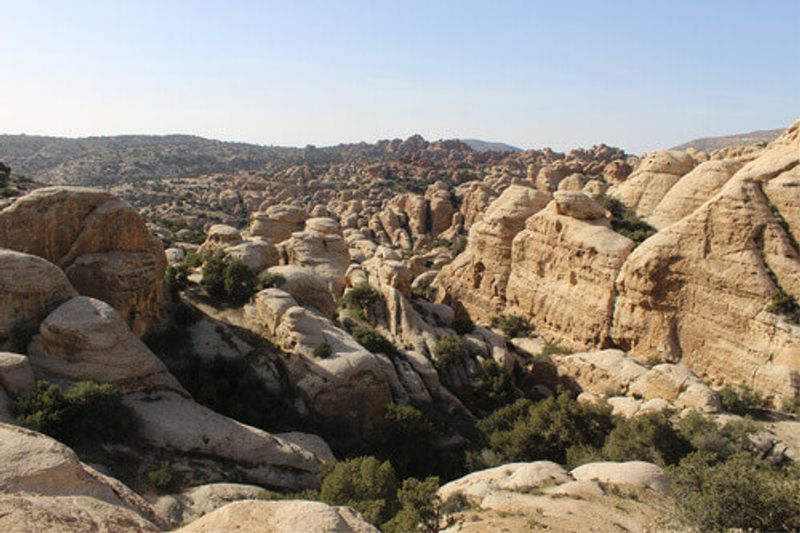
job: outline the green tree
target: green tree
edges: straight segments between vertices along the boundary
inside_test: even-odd
[[[423,533],[434,533],[439,530],[440,502],[437,492],[439,487],[439,477],[428,477],[423,481],[413,478],[405,479],[402,486],[398,491],[397,496],[400,505],[400,509],[393,519],[383,525],[381,529],[387,533],[404,533],[417,531]]]
[[[320,500],[330,505],[347,505],[360,512],[367,521],[375,525],[384,524],[397,512],[397,492],[398,484],[394,469],[388,461],[382,463],[373,457],[359,457],[347,461],[326,465],[323,469],[323,477],[320,493]]]
[[[225,268],[223,286],[226,299],[231,302],[239,304],[247,302],[256,290],[256,277],[243,261],[236,259],[228,262]]]
[[[646,414],[630,418],[620,418],[615,427],[608,436],[603,447],[603,455],[609,460],[618,462],[636,460],[651,462],[664,466],[677,463],[682,458],[693,450],[689,441],[674,427],[667,414],[660,412]]]

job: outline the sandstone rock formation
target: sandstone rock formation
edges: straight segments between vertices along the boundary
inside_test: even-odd
[[[263,212],[260,211],[252,213],[250,222],[249,231],[250,235],[268,239],[274,243],[279,243],[288,238],[295,232],[303,229],[307,215],[305,211],[297,206],[287,205],[276,205],[268,208]]]
[[[798,253],[793,235],[784,228],[781,207],[771,203],[764,191],[773,179],[782,179],[800,164],[800,122],[794,125],[757,158],[740,169],[716,195],[691,214],[653,236],[631,254],[617,277],[618,295],[614,312],[613,336],[622,347],[630,348],[632,356],[649,361],[679,361],[706,380],[747,385],[780,402],[784,398],[795,398],[800,391],[799,370],[800,328],[782,317],[765,311],[779,283],[788,294],[800,296]],[[787,227],[793,211],[785,204]]]
[[[56,307],[77,294],[64,274],[58,267],[39,257],[8,250],[0,250],[0,337],[8,337],[14,328],[34,325]]]
[[[294,232],[291,237],[278,245],[281,264],[303,267],[312,270],[326,281],[330,292],[337,296],[341,295],[344,288],[344,275],[350,263],[350,259],[347,246],[343,238],[337,233],[323,233],[316,231]]]
[[[282,533],[292,531],[314,533],[332,532],[351,533],[378,533],[377,529],[364,521],[360,515],[348,507],[334,507],[318,502],[296,500],[276,501],[265,501],[249,500],[229,504],[176,531],[176,533],[212,533],[234,530],[244,533]]]
[[[150,233],[143,219],[130,205],[108,193],[90,189],[67,187],[42,188],[20,198],[13,204],[0,212],[0,246],[41,257],[65,270],[73,285],[80,293],[101,298],[116,307],[135,332],[139,334],[163,322],[166,293],[164,278],[166,263],[162,243]]]
[[[605,218],[582,219],[560,214],[557,201],[528,219],[523,230],[514,238],[511,259],[511,269],[506,294],[508,306],[518,314],[529,317],[539,333],[552,342],[570,349],[584,349],[603,346],[609,341],[609,332],[616,294],[615,282],[618,272],[634,245],[631,240],[613,231]],[[591,200],[582,193],[559,193],[582,199],[572,203],[576,208],[561,207],[562,211],[575,212],[587,217],[589,213],[598,214],[595,208],[583,208],[584,204],[592,206]]]
[[[678,182],[680,178],[694,167],[695,161],[688,153],[679,151],[668,151],[666,152],[653,152],[643,157],[638,168],[622,183],[611,188],[608,192],[620,200],[627,206],[635,211],[640,217],[647,218],[670,189]]]
[[[436,283],[446,299],[462,305],[477,319],[488,319],[504,304],[506,286],[511,269],[511,245],[514,238],[523,228],[527,218],[542,209],[549,200],[549,195],[523,186],[511,186],[493,202],[480,221],[471,226],[467,249],[441,271]]]

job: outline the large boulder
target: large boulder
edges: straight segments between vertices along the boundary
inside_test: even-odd
[[[294,232],[291,237],[280,244],[278,248],[282,264],[302,267],[312,270],[326,281],[330,291],[337,296],[341,294],[345,286],[345,273],[350,263],[350,258],[347,245],[343,238],[337,233],[322,233],[315,231]]]
[[[223,462],[237,464],[248,480],[269,487],[292,490],[298,490],[315,487],[318,483],[318,472],[324,460],[310,450],[259,429],[251,427],[219,414],[172,391],[156,391],[130,394],[124,398],[125,403],[133,409],[139,420],[139,433],[146,442],[155,448],[163,448],[185,453],[196,453]]]
[[[9,250],[0,250],[0,337],[7,337],[15,327],[36,324],[58,305],[77,295],[64,273],[55,265],[39,257]]]
[[[663,197],[646,220],[653,226],[660,229],[677,221],[690,214],[718,192],[722,187],[742,165],[738,162],[729,160],[715,160],[702,163],[680,179]]]
[[[793,217],[790,202],[773,204],[765,193],[773,180],[788,179],[800,164],[800,120],[757,158],[744,166],[724,185],[720,192],[692,213],[657,233],[631,253],[617,277],[617,293],[612,333],[616,343],[638,359],[657,362],[680,362],[702,378],[714,384],[728,383],[746,385],[772,399],[778,405],[786,399],[794,399],[800,392],[800,328],[781,315],[766,311],[778,286],[795,298],[800,298],[800,260],[794,239]],[[788,188],[784,194],[799,194]]]
[[[638,168],[623,182],[612,187],[608,192],[620,200],[629,208],[635,210],[640,217],[648,217],[667,193],[681,178],[685,174],[692,170],[696,162],[688,153],[680,151],[668,151],[664,152],[655,152],[645,155],[642,159]]]
[[[213,533],[235,530],[242,533],[274,533],[297,532],[320,533],[332,532],[341,533],[378,533],[378,529],[369,524],[356,512],[348,507],[332,507],[320,502],[298,500],[268,501],[248,500],[229,504],[177,530],[176,533]]]
[[[141,390],[168,389],[187,394],[162,363],[127,326],[118,312],[106,303],[86,296],[78,296],[59,306],[40,325],[39,334],[34,337],[29,347],[29,356],[31,364],[37,377],[55,381],[69,381],[74,382],[88,380],[114,384],[124,393]]]
[[[667,493],[667,481],[663,470],[655,464],[639,461],[632,461],[623,463],[607,462],[587,463],[569,472],[577,480],[594,480],[604,483],[615,485],[625,485],[646,488],[663,493]]]
[[[104,475],[83,464],[71,449],[49,437],[23,428],[0,423],[0,493],[22,497],[20,503],[24,503],[32,509],[41,509],[46,501],[52,504],[51,512],[54,517],[62,516],[58,498],[65,497],[85,497],[85,501],[102,502],[116,509],[105,508],[104,516],[137,516],[136,522],[143,524],[155,519],[155,513],[144,500],[117,480]],[[7,499],[3,499],[0,507],[12,507]],[[42,496],[55,499],[35,502]]]
[[[444,267],[437,278],[436,285],[440,290],[439,300],[462,305],[474,319],[487,319],[501,309],[505,302],[506,287],[511,270],[512,240],[524,228],[525,220],[545,207],[551,199],[547,194],[527,187],[511,185],[490,206],[480,221],[475,223],[470,230],[467,248],[452,263]]]
[[[576,353],[570,355],[553,357],[560,378],[576,385],[583,391],[602,396],[610,393],[614,395],[626,394],[631,384],[649,370],[621,351],[614,349],[597,351]]]
[[[18,199],[10,206],[0,211],[0,246],[41,257],[65,270],[79,293],[101,297],[116,307],[139,335],[165,319],[164,305],[166,294],[165,278],[166,260],[161,242],[151,234],[144,220],[130,205],[106,192],[78,187],[49,187],[36,190]],[[116,254],[105,258],[97,255]]]
[[[299,306],[285,293],[276,289],[268,289],[257,294],[254,303],[253,316],[280,347],[290,355],[285,361],[290,381],[295,389],[299,391],[307,406],[314,412],[332,420],[337,420],[357,431],[367,430],[382,417],[384,406],[392,400],[392,381],[398,380],[391,363],[368,351],[351,336],[322,315]],[[329,348],[329,353],[321,357],[314,351],[325,343]]]
[[[615,232],[605,218],[582,219],[560,214],[554,201],[546,208],[528,219],[523,230],[514,238],[511,257],[511,269],[506,292],[507,305],[516,313],[530,318],[539,333],[552,342],[574,350],[581,350],[603,346],[607,343],[616,293],[615,280],[626,258],[634,247],[633,241]]]
[[[236,245],[242,242],[242,237],[239,231],[235,228],[231,226],[223,224],[214,224],[207,230],[206,239],[199,249],[199,253],[212,252]]]
[[[271,267],[267,272],[282,277],[284,281],[279,285],[281,289],[292,296],[299,305],[313,308],[327,317],[333,317],[336,311],[336,303],[326,282],[319,274],[310,268],[292,265]]]
[[[475,500],[481,500],[491,493],[506,490],[524,492],[535,490],[547,486],[564,483],[572,480],[563,467],[550,461],[538,461],[529,463],[511,463],[488,469],[477,471],[443,485],[439,490],[439,495],[444,501],[457,494]]]
[[[0,352],[0,385],[8,393],[15,396],[29,392],[33,390],[35,386],[34,374],[27,356],[6,352]]]
[[[250,235],[256,237],[262,237],[275,243],[279,243],[288,238],[295,232],[303,229],[305,220],[309,217],[302,208],[295,206],[282,204],[269,207],[266,211],[254,212],[251,216],[249,230]]]
[[[240,243],[225,249],[225,251],[230,258],[236,260],[241,260],[253,273],[258,273],[268,268],[278,264],[278,252],[275,246],[271,241],[260,238],[255,238],[246,240]]]
[[[156,513],[172,527],[177,527],[183,524],[187,524],[229,503],[242,500],[255,500],[265,492],[263,488],[257,486],[234,483],[213,483],[190,488],[182,493],[163,496],[156,501],[153,507]]]

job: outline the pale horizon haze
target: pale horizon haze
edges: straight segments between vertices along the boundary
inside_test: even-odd
[[[800,1],[635,1],[631,0],[585,1],[284,1],[41,1],[0,0],[0,73],[0,134],[75,136],[182,133],[217,139],[283,146],[325,145],[421,135],[427,139],[470,138],[507,143],[523,148],[551,147],[562,150],[604,142],[634,153],[669,147],[695,138],[785,127],[800,116]]]

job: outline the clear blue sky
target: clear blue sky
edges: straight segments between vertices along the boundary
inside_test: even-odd
[[[702,0],[508,1],[402,0],[326,1],[0,0],[0,132],[75,136],[128,133],[190,133],[215,138],[284,145],[326,144],[407,136],[419,132],[429,139],[465,137],[502,141],[524,147],[568,148],[606,142],[635,152],[666,147],[696,137],[786,126],[800,116],[800,0]]]

